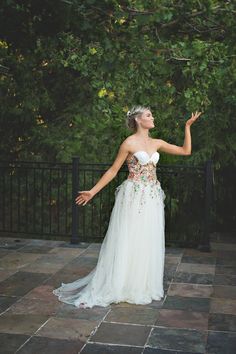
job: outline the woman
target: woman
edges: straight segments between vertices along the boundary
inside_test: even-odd
[[[115,190],[115,202],[111,214],[108,228],[100,249],[97,265],[88,275],[71,283],[63,284],[53,292],[61,301],[78,307],[91,308],[96,305],[105,307],[112,303],[126,302],[137,304],[147,304],[155,300],[160,300],[164,297],[163,283],[165,248],[165,238],[164,231],[165,227],[164,208],[165,194],[156,175],[156,166],[160,156],[159,152],[177,155],[191,155],[191,140],[190,127],[202,112],[197,112],[188,119],[185,125],[185,137],[183,146],[177,146],[160,139],[154,139],[150,137],[149,130],[155,127],[152,113],[148,107],[134,106],[127,114],[127,126],[135,132],[125,139],[120,146],[117,156],[112,165],[89,191],[80,191],[75,203],[84,206],[103,188],[115,177],[125,161],[128,165],[129,175]]]

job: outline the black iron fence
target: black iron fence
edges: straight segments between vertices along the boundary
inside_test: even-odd
[[[71,163],[26,162],[22,161],[12,162],[0,162],[0,232],[11,234],[18,233],[34,235],[70,237],[72,243],[85,242],[101,242],[107,229],[111,212],[114,202],[114,190],[127,176],[128,170],[126,165],[122,167],[116,177],[85,206],[77,206],[74,201],[79,190],[89,190],[109,167],[111,164],[81,163],[76,156]],[[207,161],[204,166],[169,165],[157,165],[157,175],[166,194],[165,207],[166,243],[197,247],[207,250],[209,249],[209,236],[211,217],[213,172],[212,167],[212,161]]]

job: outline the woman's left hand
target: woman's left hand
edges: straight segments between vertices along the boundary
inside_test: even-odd
[[[186,121],[186,126],[191,126],[197,119],[202,113],[203,112],[200,112],[196,111],[195,114],[193,112],[191,118]]]

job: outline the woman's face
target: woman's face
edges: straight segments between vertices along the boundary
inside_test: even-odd
[[[149,128],[153,128],[155,126],[154,123],[154,116],[153,118],[152,114],[150,110],[145,110],[141,116],[142,117],[139,117],[138,121],[141,127],[148,129]]]

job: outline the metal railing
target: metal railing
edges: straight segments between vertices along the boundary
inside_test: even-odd
[[[127,176],[128,170],[126,165],[122,167],[115,178],[103,189],[85,206],[77,206],[74,202],[79,190],[89,190],[109,167],[111,164],[93,163],[80,163],[79,157],[74,157],[70,163],[27,162],[21,161],[7,162],[0,162],[0,232],[11,234],[18,233],[36,235],[70,237],[71,243],[88,242],[101,242],[106,233],[112,208],[114,204],[114,190]],[[213,169],[211,159],[202,166],[172,165],[157,165],[157,175],[166,194],[165,211],[166,243],[197,247],[203,250],[209,250],[209,237],[211,218]]]

